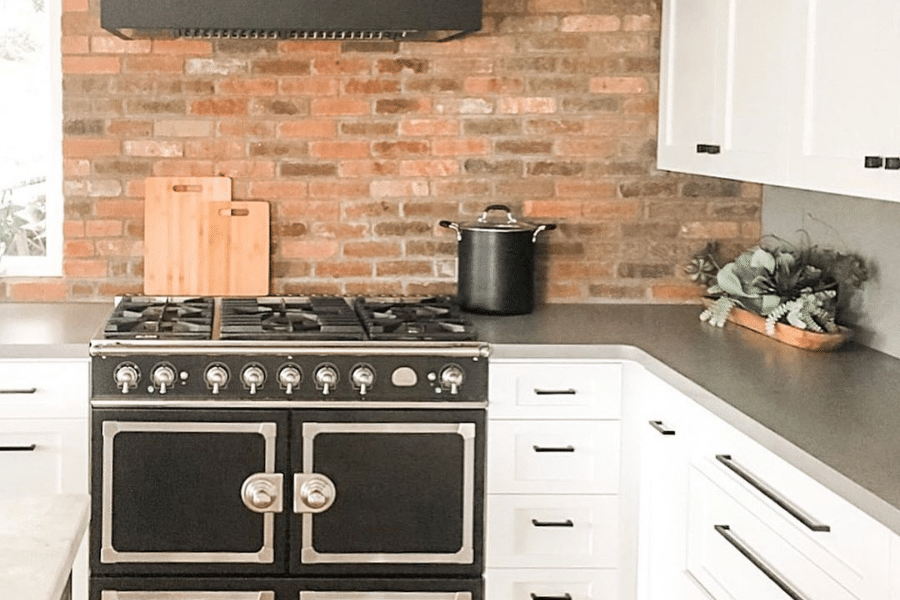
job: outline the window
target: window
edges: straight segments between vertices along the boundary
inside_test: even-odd
[[[61,70],[59,0],[0,0],[0,253],[0,275],[57,276],[62,273],[62,224],[63,220]]]

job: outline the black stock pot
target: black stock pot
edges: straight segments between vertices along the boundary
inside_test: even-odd
[[[534,291],[535,249],[538,236],[542,231],[556,229],[556,224],[530,224],[515,219],[507,205],[491,205],[486,207],[481,216],[473,222],[460,224],[445,220],[440,221],[438,225],[456,230],[458,245],[458,298],[461,308],[470,312],[503,315],[527,314],[534,309]],[[503,211],[506,217],[497,218],[489,213]]]

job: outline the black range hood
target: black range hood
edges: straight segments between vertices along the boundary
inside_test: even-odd
[[[101,26],[122,38],[153,37],[356,40],[432,41],[446,41],[481,29],[482,0],[101,0]]]

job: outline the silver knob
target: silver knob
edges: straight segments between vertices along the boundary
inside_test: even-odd
[[[205,379],[207,383],[211,388],[213,394],[218,394],[220,390],[228,381],[229,377],[227,369],[223,365],[213,364],[205,371]]]
[[[282,512],[283,508],[282,495],[283,475],[279,473],[257,473],[249,476],[243,483],[241,490],[241,498],[245,506],[255,512],[263,513],[270,512]]]
[[[176,378],[176,374],[175,369],[170,365],[165,364],[155,367],[151,374],[151,380],[159,389],[160,394],[165,394],[169,386],[173,384]]]
[[[114,379],[117,385],[121,390],[123,394],[127,394],[131,388],[137,384],[140,378],[140,374],[137,366],[131,363],[123,363],[116,368],[114,375]]]
[[[464,380],[464,374],[462,370],[459,366],[450,364],[444,367],[440,374],[440,380],[442,387],[450,389],[450,393],[454,395],[458,393],[459,388],[462,384]]]
[[[294,513],[321,513],[331,507],[336,497],[336,489],[333,482],[325,475],[314,473],[295,473],[294,478]]]
[[[323,395],[329,395],[331,391],[338,381],[338,374],[336,369],[330,365],[322,365],[315,371],[315,380],[317,387],[321,388]]]
[[[302,380],[302,374],[298,368],[290,365],[284,367],[279,371],[278,378],[279,383],[285,390],[288,395],[292,394],[293,390]]]
[[[261,366],[257,365],[248,365],[243,371],[241,377],[243,384],[248,387],[251,395],[256,393],[258,387],[265,381],[265,372]]]
[[[360,395],[364,396],[372,385],[374,383],[375,375],[374,369],[369,365],[362,364],[354,367],[351,373],[351,381],[353,386],[359,389]]]

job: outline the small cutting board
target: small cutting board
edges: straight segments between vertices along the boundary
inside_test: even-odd
[[[144,293],[148,295],[177,296],[265,296],[269,289],[269,206],[266,202],[231,201],[231,179],[224,177],[153,177],[145,181],[145,238]]]

